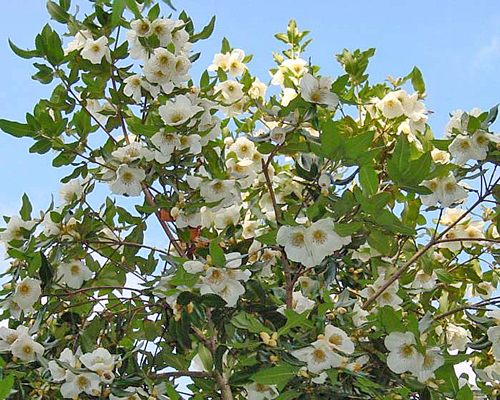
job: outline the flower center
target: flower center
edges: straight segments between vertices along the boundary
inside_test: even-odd
[[[216,193],[220,193],[224,190],[223,189],[224,186],[222,182],[217,182],[213,184],[212,185],[212,190]]]
[[[31,346],[27,345],[23,347],[23,353],[27,355],[33,354],[32,353],[33,350]]]
[[[125,183],[129,183],[133,181],[133,174],[130,172],[126,172],[122,174],[122,179]]]
[[[343,342],[343,339],[341,335],[338,334],[334,334],[330,336],[329,339],[328,339],[331,344],[337,346],[341,346]]]
[[[305,242],[305,238],[303,233],[301,232],[297,232],[293,234],[292,239],[292,245],[296,247],[300,247],[304,246]]]
[[[447,182],[445,185],[445,190],[447,193],[451,193],[454,192],[455,188],[455,183],[451,182]]]
[[[403,344],[399,349],[399,353],[403,358],[407,358],[411,357],[414,353],[414,348],[409,344]]]
[[[183,115],[179,112],[174,112],[171,117],[171,121],[175,123],[176,123],[182,120],[183,119]]]
[[[79,266],[77,264],[73,264],[70,269],[72,275],[74,275],[74,276],[79,274],[80,270]]]
[[[323,362],[326,358],[325,352],[320,349],[316,349],[313,353],[313,357],[314,361],[319,362],[317,363]]]
[[[21,283],[19,287],[19,293],[23,295],[27,295],[29,294],[31,290],[29,285],[25,283]]]
[[[315,91],[313,92],[312,92],[310,97],[312,102],[320,102],[322,97],[320,91]]]
[[[83,390],[89,387],[90,386],[90,382],[89,379],[84,376],[79,376],[76,383],[79,389]]]
[[[470,148],[470,144],[468,140],[462,140],[459,144],[459,148],[462,150],[468,150]]]
[[[94,53],[98,53],[100,50],[100,46],[98,45],[93,45],[91,49]]]
[[[313,240],[315,243],[316,244],[320,245],[325,243],[327,238],[327,235],[325,231],[321,230],[314,230],[312,234]]]

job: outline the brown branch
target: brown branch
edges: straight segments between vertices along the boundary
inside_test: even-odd
[[[161,219],[160,212],[157,210],[155,214],[161,226],[164,231],[177,252],[181,257],[185,257],[185,253],[184,251],[175,238],[173,234],[168,226],[166,222]],[[142,183],[143,192],[145,193],[147,203],[153,207],[157,207],[156,203],[152,194],[150,190],[146,185],[147,184]]]

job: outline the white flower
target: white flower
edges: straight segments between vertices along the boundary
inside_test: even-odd
[[[206,271],[206,276],[202,279],[203,283],[200,288],[200,292],[203,296],[208,293],[213,293],[218,295],[226,301],[228,307],[234,307],[238,301],[239,297],[245,293],[245,288],[238,280],[230,277],[225,269],[211,267]]]
[[[92,278],[92,272],[83,262],[78,260],[62,263],[58,267],[58,274],[61,278],[61,282],[66,284],[70,287],[76,289],[81,288],[83,282],[88,280]]]
[[[494,310],[491,310],[486,312],[487,317],[491,318],[494,320],[495,324],[500,325],[500,310],[498,309]]]
[[[317,341],[324,341],[333,350],[342,352],[348,354],[353,354],[355,347],[353,342],[343,330],[332,325],[327,325],[325,329],[324,339],[320,339]]]
[[[223,71],[227,71],[229,67],[230,57],[230,53],[219,53],[215,54],[211,65],[206,69],[209,71],[217,71],[220,67]]]
[[[353,323],[356,327],[360,327],[368,321],[366,317],[369,315],[369,312],[363,309],[358,302],[356,302],[353,308],[352,313],[353,311],[352,318]]]
[[[446,342],[449,346],[448,350],[451,351],[455,350],[462,351],[466,350],[466,345],[470,342],[471,334],[468,330],[450,323],[447,324],[445,332]]]
[[[28,231],[32,229],[35,224],[35,221],[25,221],[20,218],[16,216],[12,216],[7,224],[4,231],[0,233],[0,240],[6,244],[13,240],[22,240],[24,237],[23,229]]]
[[[259,80],[258,78],[255,78],[249,90],[248,89],[248,94],[252,99],[256,99],[265,98],[266,93],[267,89],[267,85]]]
[[[231,225],[236,226],[240,218],[240,212],[241,206],[236,204],[229,207],[220,210],[215,216],[214,224],[217,229],[222,230],[226,227]]]
[[[434,162],[442,164],[446,164],[450,162],[450,155],[448,152],[439,150],[440,149],[433,149],[431,152],[431,156]]]
[[[332,78],[324,77],[317,78],[310,74],[305,74],[300,81],[300,89],[302,98],[308,102],[317,103],[322,105],[326,105],[329,110],[334,110],[337,105],[338,105],[339,99],[337,95],[331,92]]]
[[[141,400],[141,396],[140,398],[139,395],[143,390],[139,388],[133,387],[129,387],[124,390],[124,392],[128,393],[126,397],[119,397],[112,394],[109,395],[109,399],[112,400]]]
[[[324,370],[332,368],[337,368],[342,365],[343,357],[332,351],[331,348],[322,341],[318,343],[318,341],[312,344],[312,345],[302,349],[292,351],[291,354],[301,361],[306,362],[308,371],[314,373],[319,373]]]
[[[64,398],[68,398],[72,399],[77,398],[80,393],[84,392],[92,396],[99,396],[101,391],[99,387],[100,385],[100,380],[97,374],[93,373],[83,373],[76,375],[69,371],[67,371],[66,376],[66,382],[60,387],[61,394]]]
[[[300,225],[295,227],[282,225],[279,229],[277,235],[277,243],[284,247],[286,255],[290,260],[304,264],[306,266],[313,266],[315,265],[312,259],[312,255],[309,249],[309,244],[306,240],[306,235],[307,229],[303,226]]]
[[[17,339],[13,342],[10,348],[12,355],[24,361],[30,362],[36,360],[36,354],[43,355],[44,347],[40,344],[34,341],[29,334],[25,333],[19,335]]]
[[[231,144],[228,150],[235,153],[239,159],[251,159],[253,156],[255,146],[254,143],[245,137],[240,137],[232,144]]]
[[[184,262],[183,267],[185,271],[191,274],[195,274],[203,272],[205,264],[199,261],[193,260],[195,261],[188,261]]]
[[[83,30],[76,33],[74,40],[69,43],[68,42],[68,47],[64,49],[64,54],[67,55],[71,52],[76,50],[80,50],[84,48],[87,39],[92,38],[92,33],[87,30]]]
[[[170,101],[166,104],[159,107],[159,113],[166,125],[173,126],[177,126],[182,124],[186,122],[191,118],[197,113],[203,110],[201,107],[193,105],[187,96],[183,95],[179,95],[175,97],[174,102]]]
[[[26,327],[21,325],[14,330],[6,327],[0,327],[0,352],[10,351],[11,345],[22,335],[28,335],[30,330]]]
[[[42,292],[39,280],[28,277],[25,277],[21,282],[16,285],[15,292],[12,299],[20,308],[24,310],[29,309],[37,302]]]
[[[72,181],[62,184],[59,190],[59,198],[63,204],[71,204],[74,200],[79,199],[82,197],[84,189],[84,181],[80,180],[72,180]]]
[[[492,343],[492,348],[493,356],[494,354],[496,360],[500,360],[500,326],[493,326],[495,327],[490,327],[487,332],[488,338]]]
[[[400,98],[398,92],[389,92],[384,98],[380,100],[376,103],[376,107],[382,112],[383,116],[390,119],[399,117],[405,114],[405,110]]]
[[[290,102],[298,96],[298,93],[292,88],[284,88],[281,97],[281,105],[285,107],[289,105]]]
[[[444,364],[444,357],[439,353],[439,349],[433,348],[435,349],[426,349],[426,352],[421,361],[421,364],[417,366],[416,370],[412,372],[416,375],[418,380],[423,383],[434,377],[434,371],[440,367]]]
[[[243,85],[236,81],[230,80],[222,82],[215,86],[214,90],[216,93],[219,92],[219,96],[222,102],[229,104],[234,103],[241,99],[244,95],[243,90]]]
[[[153,33],[152,26],[149,20],[145,18],[141,19],[133,20],[130,24],[131,28],[136,32],[137,36],[142,37],[147,37],[151,35]]]
[[[487,148],[477,146],[473,141],[472,137],[463,135],[458,135],[449,146],[449,151],[451,155],[455,158],[455,163],[460,166],[464,165],[467,161],[471,159],[478,160],[484,160],[487,155]]]
[[[167,132],[163,128],[151,138],[152,144],[159,150],[155,152],[155,159],[160,163],[165,163],[169,161],[172,153],[176,147],[180,149],[181,143],[179,136],[175,133]]]
[[[140,102],[142,95],[142,91],[143,83],[141,75],[136,74],[126,78],[123,82],[125,83],[124,90],[124,94],[133,98],[136,102]]]
[[[52,360],[48,362],[48,366],[54,381],[61,381],[65,379],[67,370],[59,365],[56,360]],[[70,348],[67,348],[62,351],[59,358],[59,362],[60,361],[68,364],[75,369],[77,360]]]
[[[146,176],[145,171],[139,168],[130,167],[125,164],[121,164],[116,172],[117,175],[115,180],[108,183],[110,188],[113,193],[118,195],[139,196],[142,190],[141,182],[145,179]]]
[[[437,275],[433,272],[430,274],[425,273],[423,270],[419,270],[421,271],[418,271],[411,285],[412,289],[420,289],[429,290],[433,289],[436,285]]]
[[[103,348],[98,348],[91,353],[87,353],[80,356],[79,359],[87,369],[101,374],[106,371],[111,371],[114,367],[115,362],[115,358],[107,349]]]
[[[162,47],[166,47],[172,40],[172,33],[171,33],[173,25],[171,20],[159,18],[152,22],[151,27],[152,31],[158,38]]]
[[[442,207],[450,207],[452,204],[465,201],[467,198],[467,192],[463,186],[459,185],[453,173],[451,173],[446,177],[442,177],[427,181],[423,181],[422,184],[430,189],[434,193],[427,195],[422,195],[421,198],[423,204],[427,206],[432,206],[440,202]]]
[[[272,77],[272,85],[279,85],[283,87],[285,78],[285,74],[295,83],[297,84],[299,78],[305,74],[308,70],[306,66],[307,62],[304,60],[299,58],[297,59],[288,59],[284,61],[279,67],[277,71]]]
[[[227,179],[225,180],[214,179],[210,181],[202,183],[200,186],[200,194],[208,203],[214,202],[221,201],[217,209],[219,209],[225,206],[228,206],[235,203],[239,197],[239,194],[236,190],[235,184],[236,184],[234,180]]]
[[[255,382],[247,386],[243,386],[247,393],[246,400],[271,400],[276,398],[279,394],[278,390],[276,385],[263,385]]]
[[[247,66],[243,62],[245,55],[244,51],[240,49],[235,49],[229,54],[228,67],[228,74],[232,77],[241,76],[244,72]]]
[[[455,135],[455,129],[460,133],[465,133],[469,119],[467,113],[461,110],[456,110],[451,114],[451,118],[445,128],[444,139],[448,139]]]
[[[82,58],[89,60],[92,64],[101,64],[103,57],[105,57],[109,63],[111,60],[110,51],[108,47],[108,41],[107,37],[103,36],[98,39],[94,40],[90,38],[86,40],[85,45],[81,53]]]
[[[319,264],[323,259],[351,242],[351,236],[342,237],[335,232],[334,227],[334,221],[330,218],[324,218],[313,223],[306,231],[306,242],[310,243],[312,256],[312,260],[315,265]]]
[[[359,372],[365,364],[367,364],[370,360],[369,356],[365,355],[355,359],[353,362],[349,363],[346,365],[346,369],[347,369],[353,372]]]
[[[448,226],[455,223],[465,212],[466,211],[460,208],[447,208],[444,213],[441,217],[439,223],[443,225]],[[461,219],[461,223],[465,223],[469,221],[471,217],[470,216],[466,216]]]
[[[292,295],[292,310],[299,314],[301,314],[306,311],[310,310],[314,308],[316,304],[313,300],[311,300],[302,294],[301,291],[295,291]],[[282,306],[278,308],[278,312],[284,314],[286,306]]]
[[[129,49],[129,53],[132,59],[139,60],[148,60],[148,52],[145,47],[143,47],[138,38],[137,33],[133,30],[128,30],[126,33],[126,38],[130,45]]]
[[[394,372],[400,374],[409,371],[414,371],[418,369],[418,366],[422,364],[423,356],[419,353],[415,347],[416,342],[413,333],[409,332],[401,333],[403,332],[391,332],[384,340],[385,346],[390,352],[387,358],[387,366]]]
[[[114,107],[111,103],[107,102],[101,105],[98,100],[94,99],[86,99],[86,107],[90,113],[101,125],[105,125],[111,115],[106,115],[100,112],[104,111],[108,113],[110,112],[117,113]]]
[[[142,147],[140,143],[136,142],[133,142],[123,147],[121,147],[116,150],[112,152],[112,156],[122,163],[128,163],[137,160],[144,159],[148,161],[152,160],[154,155],[149,149]]]

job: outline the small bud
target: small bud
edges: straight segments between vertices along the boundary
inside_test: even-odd
[[[279,361],[279,357],[275,355],[270,355],[269,359],[271,363],[277,363]]]
[[[266,344],[269,344],[269,342],[271,338],[271,337],[268,333],[264,332],[261,332],[260,335],[261,340]]]
[[[188,314],[192,314],[194,310],[194,306],[192,302],[190,302],[186,307]]]
[[[176,220],[177,220],[177,219],[179,215],[180,211],[178,207],[172,207],[171,211],[170,209],[170,214],[173,219]]]
[[[318,334],[320,335],[317,335],[317,340],[321,340],[325,338],[326,337],[322,334]]]

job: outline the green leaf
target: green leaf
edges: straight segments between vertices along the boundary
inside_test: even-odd
[[[9,39],[8,41],[10,47],[14,53],[18,56],[22,58],[27,59],[38,57],[41,57],[41,53],[37,50],[23,50],[18,47]]]
[[[468,385],[463,385],[457,393],[457,395],[456,399],[459,400],[472,400],[474,399],[474,395],[472,391]]]
[[[0,119],[0,129],[5,132],[13,136],[18,137],[33,136],[33,130],[26,124],[16,122],[3,119]]]
[[[409,167],[403,178],[404,185],[412,186],[416,186],[422,182],[427,176],[430,170],[432,164],[432,160],[431,153],[427,152],[420,156],[417,160],[413,160],[409,162]]]
[[[263,244],[268,245],[275,245],[276,243],[277,231],[276,229],[262,235],[255,238],[258,241]]]
[[[216,16],[213,16],[210,21],[203,29],[203,30],[196,34],[191,37],[190,42],[194,43],[200,40],[206,39],[210,37],[213,32],[215,25],[216,20]]]
[[[341,151],[343,140],[340,134],[337,123],[329,119],[323,126],[322,131],[320,136],[321,146],[319,150],[322,155],[331,159],[339,159],[341,155]]]
[[[49,0],[48,0],[46,6],[48,11],[51,16],[52,19],[63,24],[65,24],[69,22],[70,18],[70,16],[68,12],[62,7],[53,1]]]
[[[412,85],[415,90],[420,93],[424,93],[425,91],[425,85],[421,71],[415,66],[410,74],[410,77]]]
[[[348,157],[352,159],[356,159],[359,156],[367,151],[371,145],[374,137],[374,131],[369,131],[364,133],[348,139],[345,142],[345,150]]]
[[[381,323],[388,333],[395,332],[405,332],[405,329],[400,317],[391,306],[384,306],[381,310],[380,308],[378,315]]]
[[[370,196],[376,194],[378,190],[379,181],[378,176],[374,168],[369,166],[361,166],[359,173],[359,179],[362,187],[366,195]]]
[[[216,239],[210,242],[209,247],[210,257],[211,255],[213,265],[217,266],[218,267],[224,267],[226,262],[224,252],[220,246],[219,245],[219,241],[220,240]]]
[[[20,214],[21,218],[25,221],[29,221],[31,218],[32,206],[28,197],[26,193],[24,193],[22,197],[22,206],[20,210]]]
[[[391,242],[388,236],[380,231],[376,230],[373,230],[368,237],[368,244],[383,255],[391,255]]]
[[[285,314],[287,318],[287,322],[283,327],[278,330],[278,337],[286,333],[293,328],[297,326],[308,326],[311,328],[313,327],[311,323],[307,320],[307,316],[309,315],[309,311],[306,311],[300,314],[297,313],[292,310],[286,309]]]
[[[253,316],[243,311],[241,311],[233,317],[230,321],[231,324],[238,328],[247,330],[254,333],[259,333],[264,331],[268,333],[271,333],[270,329],[267,328]]]
[[[114,27],[118,25],[122,16],[123,12],[126,7],[126,0],[114,0],[112,10],[111,25]]]
[[[124,0],[129,10],[132,11],[135,17],[135,18],[140,19],[142,18],[142,16],[135,0]]]
[[[252,380],[260,384],[267,385],[278,385],[278,390],[282,390],[288,381],[296,375],[300,368],[299,366],[295,366],[286,363],[276,366],[263,369],[251,376]]]
[[[349,236],[356,232],[361,228],[363,224],[360,222],[353,222],[349,223],[336,223],[334,227],[334,230],[341,236],[346,237],[344,236]]]
[[[296,391],[286,391],[274,399],[277,400],[291,400],[295,399],[301,395],[301,393]]]
[[[10,374],[6,376],[1,380],[0,381],[0,400],[7,399],[13,386],[14,382],[14,374]]]

